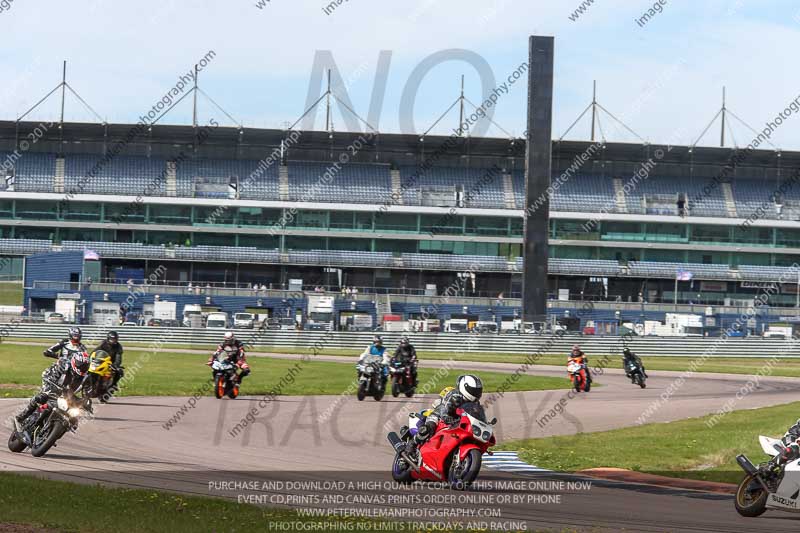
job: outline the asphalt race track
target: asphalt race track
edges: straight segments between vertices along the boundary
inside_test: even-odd
[[[85,423],[77,434],[67,436],[42,459],[0,450],[0,467],[3,471],[32,473],[71,481],[102,482],[123,486],[165,489],[200,495],[222,496],[250,502],[303,508],[408,509],[431,509],[429,515],[406,517],[417,522],[425,520],[504,523],[507,529],[519,529],[524,522],[528,530],[649,531],[798,531],[800,517],[772,510],[756,520],[738,517],[729,496],[596,480],[576,484],[581,478],[545,472],[510,473],[483,467],[480,486],[467,494],[416,486],[399,494],[380,485],[389,481],[393,451],[385,438],[387,430],[399,428],[408,412],[430,404],[433,396],[358,402],[353,395],[341,396],[279,397],[273,402],[244,396],[232,401],[203,397],[167,430],[164,425],[188,402],[186,397],[126,397],[96,408],[97,420]],[[566,394],[565,390],[506,394],[486,411],[500,420],[495,430],[500,442],[519,438],[596,431],[634,425],[639,417],[662,396],[680,373],[651,371],[647,389],[635,388],[616,368],[595,379],[600,386],[567,402],[565,413],[543,424],[539,419]],[[750,377],[739,375],[694,374],[648,417],[647,422],[667,421],[713,413],[740,391]],[[758,387],[735,403],[736,410],[793,402],[800,398],[800,380],[785,378],[761,378]],[[513,371],[517,364],[458,363],[458,368]],[[5,422],[26,400],[17,399],[0,401],[0,415]],[[435,515],[442,509],[486,508],[484,516]],[[270,485],[257,489],[229,483],[270,479]],[[535,367],[534,374],[564,376],[563,368]],[[369,493],[377,501],[352,504],[354,497]],[[446,499],[456,497],[474,498],[468,506]],[[233,430],[249,413],[253,422]],[[321,502],[324,495],[339,497],[338,501]],[[443,362],[425,361],[432,368]],[[355,486],[336,485],[351,480]]]

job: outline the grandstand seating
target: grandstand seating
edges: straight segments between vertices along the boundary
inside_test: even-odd
[[[385,164],[346,163],[337,170],[332,164],[299,161],[288,164],[289,178],[289,199],[293,201],[328,202],[375,203],[384,201],[390,194],[391,189],[390,166]]]
[[[288,166],[288,199],[294,201],[337,202],[378,204],[390,197],[392,189],[389,165],[380,163],[348,163],[332,173],[334,178],[325,184],[321,178],[331,165],[323,162],[289,161]],[[138,156],[117,156],[106,161],[97,155],[66,154],[64,189],[96,194],[166,195],[167,159]],[[176,194],[182,197],[228,197],[232,193],[227,184],[239,182],[239,198],[257,200],[280,200],[279,166],[274,164],[265,169],[252,181],[247,178],[257,170],[261,161],[232,159],[187,159],[176,166]],[[507,208],[501,173],[482,181],[490,170],[481,168],[435,167],[420,173],[417,167],[408,166],[399,168],[405,205],[455,205],[457,188],[467,195],[481,183],[479,192],[466,199],[464,207]],[[638,214],[677,214],[678,195],[686,196],[689,216],[730,217],[721,187],[705,187],[711,181],[703,178],[651,176],[630,187],[624,199],[624,212]],[[550,208],[555,211],[616,213],[621,210],[615,195],[614,179],[609,176],[578,174],[560,184],[550,199]],[[730,184],[738,216],[746,218],[766,206],[765,218],[800,219],[800,188],[790,186],[782,199],[782,208],[777,210],[771,194],[780,184],[773,180],[766,186],[763,180],[738,177]],[[15,163],[15,190],[25,192],[54,192],[55,154],[26,152]],[[519,210],[524,206],[524,173],[520,170],[511,171],[514,203]],[[616,176],[623,184],[630,180],[629,176]],[[91,179],[84,178],[95,168],[96,172]],[[1,152],[0,162],[11,153]],[[6,183],[0,183],[0,190],[6,190]]]

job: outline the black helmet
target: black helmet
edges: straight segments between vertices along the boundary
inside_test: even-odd
[[[623,353],[625,356],[629,356],[631,355],[631,351],[628,347],[624,348]]]
[[[402,336],[399,343],[402,346],[406,346],[410,344],[409,338],[406,336]]]
[[[110,343],[114,344],[118,343],[119,339],[119,334],[115,331],[109,331],[107,334],[107,339]]]
[[[373,344],[376,345],[382,345],[383,340],[381,336],[379,335],[375,335],[373,338]]]
[[[89,358],[87,354],[83,352],[77,352],[72,355],[70,363],[70,367],[72,372],[77,376],[82,377],[86,376],[88,370],[90,366]]]
[[[80,328],[78,327],[73,327],[69,328],[68,333],[70,341],[76,342],[76,343],[81,341],[82,337],[82,332]]]

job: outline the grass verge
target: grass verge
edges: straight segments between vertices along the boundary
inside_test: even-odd
[[[759,434],[779,438],[797,419],[800,402],[791,404],[729,413],[715,424],[708,425],[709,416],[665,423],[651,424],[609,431],[507,442],[497,449],[518,450],[520,458],[541,467],[558,471],[572,472],[597,467],[615,467],[673,477],[732,483],[740,482],[744,474],[736,463],[735,456],[743,452],[756,464],[768,460],[758,442]]]
[[[299,361],[253,357],[248,360],[253,372],[244,382],[241,394],[252,395],[268,394],[282,379],[290,382],[281,387],[281,395],[338,395],[348,388],[356,376],[354,364],[312,361],[302,364],[297,374],[290,374],[290,369],[297,367]],[[190,396],[196,393],[199,387],[208,381],[211,375],[210,369],[204,364],[207,360],[207,355],[174,353],[164,350],[149,359],[130,380],[126,381],[121,395],[168,396]],[[0,345],[0,397],[28,397],[41,383],[41,373],[53,360],[41,356],[42,347]],[[569,388],[569,380],[564,378],[525,375],[511,385],[510,391],[547,390]],[[480,372],[486,392],[494,392],[507,379],[508,374],[493,372]],[[147,352],[135,350],[127,350],[123,362],[128,369],[134,368],[137,361],[146,356]],[[437,386],[436,391],[454,382],[456,376],[465,372],[454,369]],[[419,372],[420,384],[432,379],[437,370],[421,368]]]
[[[294,526],[311,531],[320,518],[304,517],[293,511],[265,508],[216,498],[188,496],[155,491],[111,488],[40,479],[21,475],[0,473],[0,506],[3,510],[0,529],[11,523],[23,524],[35,528],[86,533],[170,532],[174,533],[267,531],[276,529],[275,522],[287,524],[285,531],[295,530]],[[341,531],[376,531],[378,522],[354,518],[325,517],[326,523],[341,527]],[[337,531],[333,526],[329,531]]]

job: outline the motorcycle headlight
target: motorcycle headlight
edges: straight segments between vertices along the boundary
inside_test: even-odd
[[[67,413],[70,418],[75,418],[79,417],[82,413],[81,409],[77,407],[73,407],[68,410]]]
[[[57,401],[57,406],[60,410],[64,411],[68,411],[69,409],[69,405],[68,401],[64,398],[58,398]]]
[[[481,434],[481,429],[478,427],[474,426],[473,429],[473,434],[475,437],[480,438]]]
[[[488,441],[489,440],[491,436],[491,432],[489,431],[484,431],[482,437],[482,438],[484,441]]]

